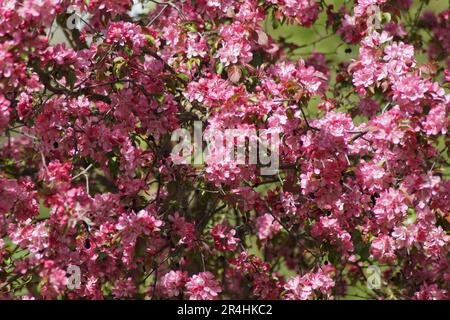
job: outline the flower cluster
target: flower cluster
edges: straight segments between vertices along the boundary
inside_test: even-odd
[[[0,299],[336,299],[348,297],[367,280],[367,268],[378,264],[383,271],[381,288],[362,290],[363,297],[385,299],[449,299],[450,183],[449,178],[450,46],[448,37],[450,10],[438,12],[426,4],[415,6],[411,0],[347,0],[339,9],[316,0],[258,0],[143,1],[138,11],[131,0],[9,0],[0,2]],[[173,150],[172,133],[179,128],[189,132],[201,120],[205,137],[225,142],[227,128],[279,137],[276,171],[266,176],[260,163],[229,161],[221,148],[212,149],[209,162],[178,165]],[[296,45],[286,35],[292,24],[320,31],[320,38]],[[333,35],[338,44],[334,52],[320,52],[318,43]],[[79,267],[80,284],[73,289],[67,276],[69,266]],[[73,7],[86,17],[73,28]],[[252,137],[237,137],[250,146]]]

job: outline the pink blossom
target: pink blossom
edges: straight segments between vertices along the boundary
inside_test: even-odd
[[[236,250],[240,239],[235,237],[237,231],[233,229],[228,230],[228,226],[223,224],[216,224],[211,231],[211,235],[214,239],[215,245],[218,250],[227,250],[232,251]]]
[[[6,128],[9,122],[10,118],[10,112],[9,105],[10,105],[9,101],[7,101],[3,95],[0,95],[0,133],[2,132],[4,128]]]
[[[127,278],[118,280],[115,284],[113,289],[112,292],[115,298],[132,298],[133,296],[136,292],[136,288],[133,282],[131,277]]]
[[[376,201],[373,211],[377,220],[377,223],[381,226],[386,225],[389,227],[400,221],[405,217],[408,207],[405,203],[404,196],[397,190],[390,188],[390,189],[382,193]]]
[[[271,239],[280,229],[281,231],[281,225],[275,220],[273,216],[267,213],[257,218],[256,223],[257,234],[259,239],[264,241],[267,240]]]
[[[135,14],[145,8],[130,0],[9,0],[0,2],[0,293],[4,299],[340,299],[352,296],[348,288],[366,281],[361,268],[378,263],[383,266],[383,288],[371,292],[369,297],[408,299],[448,299],[450,183],[448,176],[449,122],[450,10],[429,5],[423,13],[409,0],[359,0],[342,5],[316,0],[233,0],[165,1],[148,7],[149,13]],[[201,144],[203,162],[178,164],[173,133],[180,130]],[[270,151],[275,169],[269,176],[261,154],[265,134],[279,138]],[[235,130],[233,140],[245,140],[245,151],[237,162],[224,147],[231,130]],[[82,286],[73,290],[67,287],[67,266],[79,266]],[[81,29],[72,29],[74,7],[85,17]],[[379,27],[374,20],[377,6],[383,19]],[[55,36],[64,28],[64,44]],[[298,38],[298,25],[306,35]],[[193,130],[201,122],[203,132]]]
[[[311,299],[316,296],[317,293],[320,292],[330,297],[331,295],[331,289],[335,286],[335,282],[330,278],[330,276],[323,272],[321,268],[315,273],[309,273],[303,276],[298,276],[290,278],[287,282],[284,287],[287,291],[285,298],[288,300],[307,300]]]
[[[215,279],[214,275],[210,272],[201,272],[200,274],[194,275],[187,281],[186,286],[186,293],[190,300],[213,300],[218,298],[218,294],[223,290],[221,288]]]
[[[396,261],[396,256],[394,250],[394,242],[392,238],[386,235],[381,235],[372,241],[371,248],[371,253],[373,258],[381,262],[385,262],[390,263]]]
[[[442,103],[432,107],[423,124],[424,129],[427,135],[436,135],[440,134],[445,135],[447,132],[448,122],[449,124],[448,118],[447,120],[448,112]]]
[[[169,297],[175,297],[179,295],[183,287],[186,282],[187,276],[187,272],[175,271],[171,270],[162,277],[159,282],[159,287],[162,291],[165,296]]]

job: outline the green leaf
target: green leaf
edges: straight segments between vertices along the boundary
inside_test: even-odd
[[[131,56],[132,58],[133,52],[133,51],[130,47],[126,46],[125,46],[124,50],[130,58]]]
[[[369,258],[370,254],[370,247],[363,241],[361,233],[357,230],[355,230],[352,234],[352,240],[354,244],[355,252],[360,256],[362,260],[366,260]]]
[[[204,27],[206,31],[208,31],[212,30],[213,26],[210,22],[205,22],[205,26]]]
[[[150,35],[146,35],[145,37],[146,39],[149,43],[150,44],[153,46],[157,45],[156,44],[155,38]]]
[[[188,22],[184,24],[184,27],[189,31],[194,32],[198,32],[197,27],[194,22]]]
[[[124,87],[124,83],[120,82],[118,82],[114,84],[114,88],[117,90],[122,90]]]
[[[338,265],[340,263],[340,259],[342,255],[334,250],[331,250],[328,255],[328,259],[332,265]]]
[[[220,74],[218,75],[222,74],[222,73],[224,69],[224,65],[219,61],[217,61],[215,67],[217,74]]]
[[[115,76],[119,78],[123,77],[124,74],[123,69],[126,65],[127,64],[126,60],[122,57],[116,57],[113,62],[114,63],[113,68],[113,72]]]
[[[189,79],[188,75],[187,75],[183,73],[178,73],[180,74],[176,74],[178,75],[176,76],[184,81],[188,81]]]
[[[101,261],[107,258],[108,256],[108,254],[107,253],[102,251],[103,252],[99,252],[98,256],[97,261]]]

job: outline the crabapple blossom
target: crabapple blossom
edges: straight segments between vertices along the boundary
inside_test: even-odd
[[[171,270],[163,276],[160,280],[159,286],[163,293],[167,297],[177,297],[180,293],[182,288],[186,282],[187,272],[175,271]]]
[[[347,0],[341,7],[318,0],[201,0],[197,1],[65,0],[0,0],[0,299],[270,299],[291,300],[351,298],[355,288],[367,299],[449,299],[450,183],[449,177],[450,45],[449,29],[450,11],[424,1],[398,0]],[[382,286],[375,290],[361,286],[371,265],[382,269]],[[174,132],[183,132],[193,159],[175,154]],[[69,265],[80,269],[80,285],[71,290],[68,277]],[[239,153],[236,141],[245,141],[239,164],[223,146],[230,141],[234,153]],[[74,10],[84,17],[73,29]],[[267,175],[265,157],[276,167]],[[301,25],[301,34],[290,34]],[[196,131],[199,122],[204,130]],[[230,138],[229,132],[240,132]]]
[[[201,272],[201,273],[194,275],[187,281],[186,285],[186,293],[190,300],[204,300],[217,299],[218,295],[222,290],[211,272]]]
[[[216,248],[219,250],[227,250],[232,251],[236,250],[239,240],[239,238],[233,237],[236,235],[236,231],[234,229],[228,230],[227,226],[222,224],[218,224],[211,230],[211,234],[214,240]]]

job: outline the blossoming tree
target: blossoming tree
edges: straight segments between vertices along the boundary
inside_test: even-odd
[[[428,0],[413,5],[410,0],[356,0],[334,5],[328,0],[159,0],[0,0],[0,299],[92,299],[115,298],[154,299],[335,299],[358,296],[373,299],[448,299],[449,263],[448,256],[450,199],[448,126],[449,122],[450,11],[427,12]],[[201,121],[206,131],[230,128],[264,130],[280,135],[279,170],[275,175],[262,175],[260,165],[218,161],[196,166],[174,164],[172,131],[182,128],[191,131],[194,121]],[[341,39],[338,48],[356,48],[355,59],[335,60],[336,53],[313,51],[320,39],[298,45],[274,34],[286,25],[301,25]],[[378,286],[366,288],[373,275],[366,271],[380,270]],[[78,283],[67,274],[69,266],[76,266]],[[300,48],[313,50],[299,55]]]

